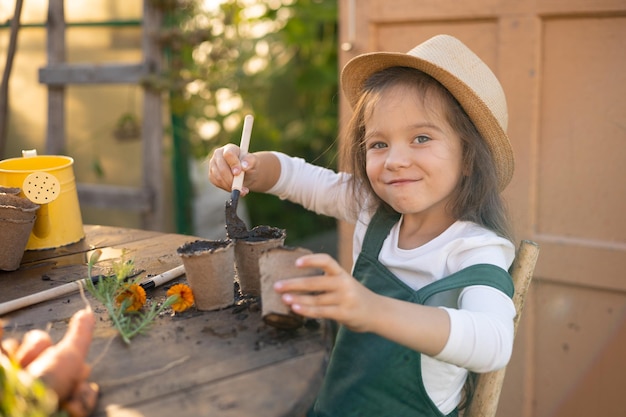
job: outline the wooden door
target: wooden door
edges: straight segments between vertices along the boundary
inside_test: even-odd
[[[435,34],[446,33],[456,36],[482,57],[498,76],[507,95],[509,111],[509,133],[516,156],[515,176],[505,193],[512,214],[518,239],[531,239],[542,245],[539,260],[499,407],[499,415],[509,417],[578,416],[603,415],[626,415],[626,403],[622,394],[626,379],[626,160],[626,0],[396,0],[340,0],[341,66],[360,53],[382,50],[405,52]],[[351,227],[340,225],[340,254],[343,265],[350,264]],[[350,110],[342,100],[342,121],[348,120]]]

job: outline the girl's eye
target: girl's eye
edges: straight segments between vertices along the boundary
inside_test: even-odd
[[[383,142],[373,142],[368,145],[368,149],[382,149],[387,147],[387,145]]]
[[[422,144],[427,142],[431,140],[431,138],[427,136],[423,135],[420,135],[414,138],[415,143],[416,142]]]

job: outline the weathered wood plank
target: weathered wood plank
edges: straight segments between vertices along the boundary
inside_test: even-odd
[[[164,172],[163,147],[163,125],[162,92],[149,88],[144,88],[143,106],[142,135],[142,156],[143,164],[142,168],[143,186],[153,192],[152,209],[142,216],[142,228],[152,230],[162,230],[165,216]],[[153,74],[160,74],[163,61],[163,51],[153,35],[162,27],[163,13],[157,8],[153,6],[151,0],[143,0],[142,46],[145,64]]]
[[[63,64],[50,65],[39,69],[39,82],[51,86],[62,86],[70,84],[138,84],[148,73],[146,66],[142,63],[136,64],[109,63],[105,64]]]
[[[121,408],[133,416],[173,415],[206,416],[235,417],[270,416],[303,417],[314,400],[324,375],[325,351],[319,350],[294,358],[274,363],[270,366],[264,367],[229,378],[179,391],[165,397],[163,401],[142,403]],[[99,413],[95,416],[104,416]]]
[[[158,236],[158,232],[135,229],[131,229],[97,225],[84,225],[84,230],[87,237],[76,243],[61,247],[52,249],[38,250],[29,250],[25,251],[21,263],[27,267],[29,263],[72,255],[87,251],[126,243]]]
[[[165,397],[175,398],[205,385],[210,392],[211,386],[218,385],[234,376],[238,378],[251,372],[264,373],[274,366],[292,359],[324,351],[320,329],[302,329],[289,333],[268,327],[262,322],[260,312],[247,309],[235,314],[233,307],[212,312],[191,311],[173,317],[165,316],[159,319],[145,336],[133,339],[131,350],[111,349],[104,360],[116,364],[115,368],[108,366],[92,368],[92,376],[106,391],[107,403],[136,408],[146,415],[175,415],[161,412],[152,414],[150,403],[159,403],[159,409],[170,401]],[[92,349],[94,357],[106,347],[108,333],[101,338],[97,336]],[[316,360],[317,371],[322,367],[323,357]],[[260,386],[267,383],[261,378],[255,382]],[[113,342],[121,345],[121,340]],[[256,415],[273,415],[261,413]]]
[[[87,262],[92,250],[99,249],[103,251],[100,261],[94,269],[93,274],[108,274],[112,261],[119,261],[123,255],[128,259],[134,261],[137,270],[145,271],[144,275],[151,274],[156,275],[182,264],[175,250],[183,244],[197,238],[189,236],[140,231],[133,229],[108,228],[108,233],[115,231],[128,231],[122,235],[114,234],[117,239],[106,237],[89,236],[84,240],[76,244],[48,251],[32,251],[33,255],[41,254],[39,258],[33,257],[24,262],[18,271],[6,272],[0,271],[0,302],[21,297],[75,280],[87,277]],[[46,312],[35,305],[16,313],[11,313],[7,317],[19,317],[20,322],[46,318]],[[80,302],[79,297],[73,301]],[[25,253],[30,255],[31,251]]]
[[[48,88],[47,118],[48,124],[46,131],[46,141],[45,150],[46,154],[52,155],[63,154],[65,150],[65,86],[52,86]],[[64,7],[64,0],[50,0],[48,5],[47,28],[47,49],[48,65],[62,65],[66,60],[65,30]]]

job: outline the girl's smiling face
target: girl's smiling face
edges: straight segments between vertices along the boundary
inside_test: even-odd
[[[405,222],[411,218],[424,220],[428,218],[440,220],[450,224],[454,221],[446,208],[447,204],[455,191],[462,175],[462,144],[460,138],[447,121],[441,99],[430,93],[424,99],[415,88],[404,85],[395,85],[382,93],[365,121],[366,173],[374,192],[397,212],[404,214]]]

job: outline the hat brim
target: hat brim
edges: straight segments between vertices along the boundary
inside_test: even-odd
[[[354,108],[358,100],[365,82],[370,76],[384,69],[397,66],[414,68],[429,75],[441,83],[455,97],[486,141],[493,156],[498,177],[498,186],[501,191],[507,186],[512,177],[514,169],[514,161],[512,148],[508,136],[489,107],[479,95],[470,87],[456,76],[445,69],[431,62],[409,54],[388,52],[374,52],[357,56],[348,62],[344,67],[341,74],[341,83],[343,91],[351,107]]]

